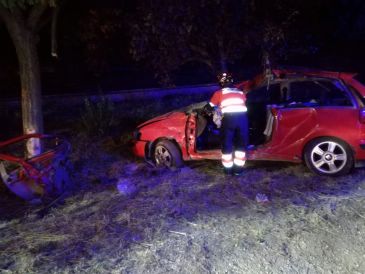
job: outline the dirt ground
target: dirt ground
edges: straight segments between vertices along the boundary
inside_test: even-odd
[[[122,115],[117,119],[122,123],[115,128],[125,130],[125,136],[94,141],[89,138],[71,137],[78,129],[69,134],[73,149],[70,159],[73,165],[72,173],[74,188],[59,199],[40,205],[33,205],[25,203],[0,186],[0,273],[255,273],[365,273],[365,169],[357,169],[349,175],[336,178],[316,176],[301,165],[266,162],[248,162],[243,177],[224,176],[219,161],[203,161],[187,163],[185,167],[175,170],[156,169],[133,157],[128,142],[128,135],[137,120],[147,120],[146,113],[152,118],[161,107],[158,103],[144,104],[144,110]],[[54,131],[60,134],[59,123],[52,123],[51,117],[62,118],[47,109],[46,128],[55,125]],[[63,118],[62,128],[66,127],[69,121],[75,121],[75,111],[62,111],[70,116]],[[174,108],[187,104],[177,101],[169,107]],[[117,106],[124,112],[135,108]],[[127,128],[125,121],[132,121]]]
[[[357,169],[350,175],[338,178],[320,177],[309,172],[304,166],[281,163],[259,162],[249,162],[243,177],[224,176],[219,163],[214,161],[191,162],[179,170],[154,169],[141,161],[120,153],[120,145],[110,141],[89,146],[90,154],[81,146],[73,152],[72,160],[75,165],[74,180],[76,187],[62,199],[50,205],[27,205],[2,189],[0,232],[0,273],[365,273],[365,169]]]

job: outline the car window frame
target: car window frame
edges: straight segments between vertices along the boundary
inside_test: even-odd
[[[284,107],[287,108],[348,108],[355,109],[359,108],[359,104],[353,93],[349,90],[348,86],[340,79],[335,78],[317,77],[301,77],[299,78],[293,78],[287,79],[288,83],[287,88],[288,86],[288,91],[287,95],[289,96],[291,92],[291,87],[292,83],[297,82],[305,82],[312,81],[310,82],[321,81],[326,81],[335,84],[334,82],[336,82],[342,86],[340,87],[344,90],[343,91],[347,96],[351,103],[351,106],[319,106],[321,105],[315,106],[317,105],[310,106],[302,105],[294,106],[290,106],[286,104]],[[289,99],[287,96],[286,100]]]
[[[283,88],[287,86],[282,84],[286,83],[285,82],[285,79],[282,79],[278,78],[280,79],[276,79],[272,80],[268,85],[266,82],[262,84],[255,87],[255,88],[248,92],[248,97],[250,93],[263,88],[267,88],[269,85],[269,89],[267,90],[270,90],[270,87],[275,85],[279,85],[280,91],[280,99],[281,103],[283,103],[285,99],[284,96],[285,96],[283,93]],[[272,105],[271,104],[268,99],[267,101],[262,101],[262,103],[264,103],[268,105]]]

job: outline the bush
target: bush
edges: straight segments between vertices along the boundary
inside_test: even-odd
[[[113,124],[114,120],[114,106],[113,102],[104,96],[101,96],[99,100],[93,101],[89,98],[84,98],[84,108],[81,115],[81,131],[89,136],[93,136],[97,137],[104,136],[108,134]]]

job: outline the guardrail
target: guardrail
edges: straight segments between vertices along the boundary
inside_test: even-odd
[[[220,87],[214,84],[209,84],[207,85],[185,86],[181,87],[160,89],[159,88],[147,89],[125,90],[113,91],[98,93],[93,92],[93,93],[64,94],[52,95],[47,95],[42,97],[43,104],[52,103],[62,102],[62,104],[72,105],[82,103],[85,97],[94,99],[103,96],[113,101],[114,102],[130,100],[151,99],[159,99],[165,97],[165,96],[180,95],[207,94],[207,100],[212,93]],[[6,99],[0,100],[0,107],[15,106],[20,105],[20,98],[13,98],[11,99]]]

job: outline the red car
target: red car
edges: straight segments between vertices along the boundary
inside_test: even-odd
[[[315,71],[303,69],[289,70],[273,70],[271,77],[260,75],[252,80],[243,82],[237,85],[241,89],[249,91],[247,95],[247,100],[250,134],[250,144],[254,144],[254,149],[248,150],[248,160],[263,160],[286,161],[299,163],[304,162],[316,174],[334,176],[347,174],[361,160],[365,160],[365,87],[357,78],[356,74],[339,72]],[[177,167],[183,165],[184,160],[221,159],[219,130],[212,121],[212,116],[204,113],[203,106],[208,102],[202,102],[154,118],[138,126],[134,133],[134,151],[135,155],[142,157],[158,166]]]

